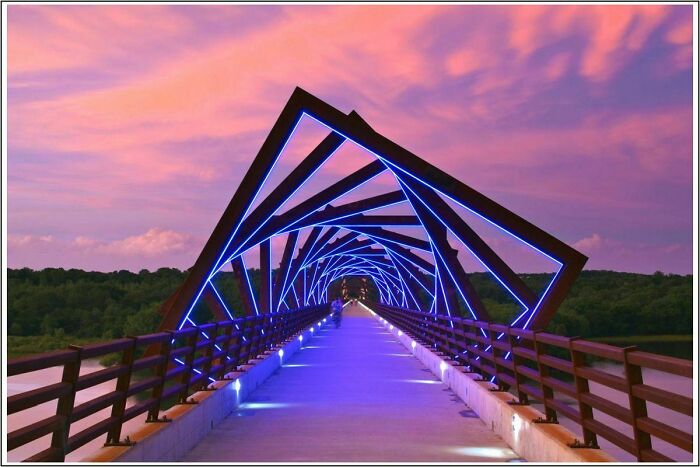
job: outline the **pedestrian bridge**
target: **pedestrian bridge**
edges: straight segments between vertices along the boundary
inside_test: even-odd
[[[299,88],[295,89],[186,278],[161,307],[162,320],[156,332],[14,360],[6,365],[9,378],[58,368],[56,379],[40,377],[42,384],[19,388],[7,398],[7,413],[17,425],[7,435],[7,449],[17,460],[56,461],[87,459],[97,461],[369,461],[502,461],[513,460],[573,462],[611,460],[610,452],[642,461],[688,460],[693,452],[693,399],[675,386],[652,384],[651,371],[660,381],[692,380],[692,362],[542,332],[550,322],[587,260],[580,252],[378,133],[354,111],[346,114]],[[501,239],[491,237],[494,232],[550,266],[552,273],[540,287],[519,274],[496,252]],[[471,270],[487,271],[514,307],[507,325],[492,319],[487,301],[472,281]],[[340,330],[328,326],[329,298],[347,293],[345,279],[362,280],[360,307],[350,307]],[[296,133],[310,124],[321,131],[319,144],[291,149]],[[357,169],[342,178],[322,167],[333,158],[337,168]],[[95,359],[112,357],[110,367],[89,370]],[[260,268],[248,268],[245,261],[255,261]],[[44,413],[29,412],[42,405]]]

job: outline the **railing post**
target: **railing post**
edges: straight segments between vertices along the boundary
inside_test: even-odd
[[[545,414],[546,418],[543,420],[535,420],[541,423],[558,423],[557,412],[548,406],[547,399],[553,399],[554,395],[553,390],[548,386],[544,384],[545,378],[549,377],[550,372],[548,367],[542,363],[541,356],[546,354],[545,345],[537,339],[541,331],[533,331],[532,336],[533,349],[534,349],[536,357],[536,363],[538,368],[539,380],[538,382],[543,396],[543,403],[545,410]]]
[[[513,352],[514,340],[512,333],[512,327],[508,325],[506,332],[505,331],[507,346],[507,351],[510,355],[513,366],[513,378],[515,382],[515,388],[518,398],[517,405],[529,405],[528,395],[520,390],[520,386],[522,382],[523,378],[518,371],[518,366],[522,363],[522,358],[518,356]],[[540,365],[538,360],[537,364],[539,369]]]
[[[222,335],[225,335],[227,337],[222,342],[221,346],[220,369],[217,375],[213,376],[216,380],[223,380],[227,372],[227,367],[229,358],[229,354],[231,346],[231,342],[233,337],[233,331],[235,328],[234,323],[230,321],[222,327],[223,330]]]
[[[480,378],[483,378],[479,368],[472,362],[475,361],[477,356],[474,351],[474,346],[479,344],[470,336],[474,336],[476,332],[474,321],[470,319],[466,319],[463,324],[464,336],[464,342],[467,358],[467,362],[468,372],[479,375]]]
[[[131,345],[127,348],[123,350],[121,364],[127,366],[127,372],[117,379],[116,389],[120,394],[119,399],[115,401],[112,407],[111,417],[117,419],[117,423],[110,428],[105,446],[114,445],[119,445],[124,412],[127,400],[127,395],[130,384],[135,353],[137,338],[133,336],[126,336],[132,339]]]
[[[488,353],[487,348],[490,348],[490,350],[493,368],[493,375],[497,388],[491,389],[492,393],[496,391],[500,392],[504,392],[508,390],[508,386],[504,384],[499,376],[499,365],[497,361],[501,355],[501,351],[493,343],[498,339],[494,339],[494,332],[492,329],[492,322],[487,322],[486,329],[489,344],[484,349],[485,353]]]
[[[242,327],[243,323],[243,319],[238,318],[234,325],[232,329],[232,333],[231,337],[235,339],[235,355],[231,356],[233,363],[232,371],[237,371],[239,366],[241,363],[241,355],[243,343],[243,329]],[[231,348],[229,345],[229,354]]]
[[[186,369],[182,374],[179,383],[184,385],[180,392],[177,404],[188,404],[187,397],[189,392],[193,369],[193,362],[195,358],[197,344],[200,332],[199,327],[195,326],[196,331],[187,339],[186,345],[190,347],[191,351],[187,355],[184,362]]]
[[[487,369],[486,370],[487,364],[486,359],[480,354],[485,354],[488,352],[486,350],[487,344],[480,340],[476,340],[475,343],[477,349],[480,352],[476,354],[475,361],[481,360],[479,368],[479,372],[482,381],[489,381],[489,373]],[[479,337],[479,333],[483,338],[483,321],[474,321],[475,331],[475,336]]]
[[[73,412],[76,390],[76,384],[79,377],[81,364],[81,347],[70,345],[68,346],[76,352],[75,359],[63,365],[62,383],[67,383],[71,385],[71,389],[69,393],[59,398],[57,404],[56,415],[61,417],[61,428],[52,434],[51,448],[58,452],[59,461],[64,461],[67,453],[67,445],[70,429],[72,412]]]
[[[578,368],[586,365],[585,356],[580,352],[575,350],[572,344],[579,338],[569,338],[569,347],[573,369],[575,383],[580,417],[580,424],[582,428],[585,447],[598,448],[597,437],[594,432],[586,428],[586,421],[594,419],[593,414],[592,407],[582,401],[581,394],[590,392],[588,380],[579,375]]]
[[[217,321],[211,328],[209,334],[210,338],[210,342],[206,347],[205,354],[206,360],[205,360],[201,370],[204,376],[203,380],[200,384],[198,389],[207,389],[209,385],[209,377],[214,377],[209,373],[211,372],[213,355],[219,330],[219,324]]]
[[[159,415],[162,405],[162,396],[164,391],[165,379],[168,369],[170,361],[170,351],[172,346],[173,336],[173,332],[168,332],[168,338],[161,343],[160,351],[160,355],[162,359],[156,370],[156,376],[159,377],[159,382],[153,389],[152,397],[156,402],[154,407],[149,410],[146,422],[167,421],[164,419],[160,419]]]
[[[651,436],[638,428],[638,419],[647,416],[647,408],[646,401],[633,395],[633,386],[643,384],[643,376],[641,367],[630,363],[628,357],[629,352],[636,350],[636,346],[624,347],[624,359],[625,381],[627,385],[627,392],[629,400],[629,404],[633,420],[632,426],[634,435],[636,454],[638,461],[642,461],[642,455],[643,451],[652,449]]]

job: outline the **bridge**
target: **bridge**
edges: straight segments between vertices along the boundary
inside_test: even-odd
[[[684,460],[693,450],[693,435],[657,411],[693,418],[693,398],[649,383],[648,371],[692,380],[692,362],[543,332],[586,262],[585,256],[538,227],[382,136],[354,111],[346,114],[298,88],[287,103],[188,275],[161,307],[162,321],[153,334],[130,337],[8,361],[8,378],[58,368],[61,376],[45,385],[11,394],[6,401],[8,415],[17,420],[37,406],[51,404],[51,413],[7,433],[8,452],[26,452],[21,461],[64,461],[81,452],[80,461],[311,461],[600,461],[613,460],[617,451],[640,461]],[[554,266],[550,281],[539,288],[523,280],[474,226],[476,218]],[[505,322],[496,322],[467,271],[465,257],[473,259],[513,301],[513,315]],[[309,123],[322,127],[328,134],[272,188],[268,186],[300,127]],[[362,152],[373,161],[338,180],[321,183],[313,178],[330,158],[348,157],[344,148]],[[342,294],[347,297],[342,327],[335,329],[329,321],[329,299]],[[86,372],[88,362],[111,355],[116,364]],[[386,183],[371,184],[378,176],[389,176],[398,190],[385,192]],[[360,302],[352,300],[352,278],[361,280]],[[283,245],[277,269],[272,267],[276,244]],[[97,387],[106,388],[96,396],[80,396]],[[260,267],[255,271],[245,265],[253,257]],[[309,196],[304,190],[315,186],[320,189]],[[613,362],[619,371],[600,365]]]

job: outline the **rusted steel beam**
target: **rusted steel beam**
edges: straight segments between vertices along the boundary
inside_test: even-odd
[[[215,293],[211,284],[208,284],[205,288],[202,294],[202,298],[208,307],[212,312],[214,316],[217,321],[222,321],[233,318],[233,316],[230,316],[220,298]]]
[[[240,256],[235,258],[231,262],[233,273],[234,281],[237,287],[242,304],[245,316],[252,316],[258,314],[256,306],[255,300],[247,272],[241,257]]]
[[[425,228],[437,253],[436,265],[439,269],[442,282],[440,286],[445,292],[446,305],[450,308],[455,307],[460,310],[453,295],[455,285],[459,289],[469,308],[474,317],[479,320],[489,320],[488,313],[462,266],[447,240],[445,227],[437,220],[436,216],[423,205],[411,191],[407,195],[415,211]]]
[[[393,205],[406,200],[401,190],[395,191],[338,206],[333,206],[329,205],[323,210],[316,212],[305,218],[293,223],[289,228],[296,229],[321,224],[334,225],[336,220],[338,222],[343,222],[345,218],[352,216],[360,215],[365,211],[371,210]]]
[[[491,271],[501,280],[508,285],[508,287],[528,308],[533,309],[537,302],[537,297],[515,272],[508,266],[454,210],[432,190],[416,181],[406,177],[403,182],[416,194],[416,199],[422,203],[426,208],[430,208],[439,218],[478,258]]]
[[[260,313],[265,314],[270,313],[272,309],[272,291],[271,250],[270,239],[267,239],[259,244],[260,264],[260,296],[258,306]]]
[[[294,223],[346,193],[370,180],[385,170],[384,165],[377,160],[369,164],[314,195],[280,215],[276,216],[240,247],[241,252],[274,235],[289,230]]]
[[[236,229],[239,225],[278,157],[283,144],[291,135],[302,113],[305,92],[300,89],[294,91],[271,130],[224,212],[181,287],[164,313],[164,317],[157,330],[165,330],[175,328],[180,324],[215,267],[221,259],[221,255],[231,237],[232,229]]]
[[[298,239],[299,231],[293,231],[288,234],[282,260],[278,272],[273,285],[273,313],[279,308],[275,308],[282,298],[282,293],[287,283],[289,270],[296,245]]]

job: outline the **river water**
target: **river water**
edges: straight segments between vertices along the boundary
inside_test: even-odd
[[[59,382],[62,376],[63,367],[53,367],[42,370],[15,376],[7,378],[7,395],[10,396]],[[49,417],[55,414],[57,402],[51,401],[8,416],[7,422],[8,432],[21,428],[30,424]],[[51,435],[47,435],[39,439],[8,452],[8,461],[12,462],[21,461],[49,447],[51,440]],[[75,406],[114,390],[117,383],[113,380],[76,393]],[[103,445],[106,440],[106,433],[69,454],[65,460],[70,461],[78,461],[93,453]],[[84,429],[110,416],[111,412],[111,406],[72,424],[70,435],[74,435]],[[86,360],[81,363],[81,375],[104,369],[96,360]],[[143,423],[146,415],[141,415],[127,422],[122,430],[122,438],[132,429]],[[133,405],[133,400],[127,400],[127,406]]]
[[[693,383],[692,379],[648,369],[643,369],[643,378],[644,384],[669,391],[689,397],[693,396]],[[647,403],[647,409],[649,417],[686,432],[692,433],[693,427],[693,418],[651,403]],[[629,406],[628,395],[593,382],[589,382],[589,388],[592,393],[625,407]],[[692,461],[692,454],[685,451],[664,441],[652,438],[652,445],[655,450],[678,461]],[[633,439],[633,433],[630,426],[604,413],[594,410],[594,418],[621,433]],[[626,462],[634,462],[637,458],[599,436],[598,441],[599,446],[618,460]],[[575,434],[579,440],[583,441],[582,430],[576,422],[564,417],[559,417],[559,422]],[[596,368],[611,374],[622,376],[624,372],[622,365],[607,363],[596,364]],[[578,410],[576,401],[572,399],[563,397],[559,394],[555,394],[556,398],[561,398]],[[542,404],[533,404],[533,407],[543,410]]]

